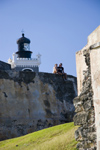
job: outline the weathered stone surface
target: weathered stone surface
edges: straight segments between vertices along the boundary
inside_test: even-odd
[[[75,111],[76,113],[74,117],[74,124],[76,125],[80,125],[80,127],[76,130],[75,135],[76,140],[80,142],[77,144],[77,148],[80,150],[96,150],[96,135],[95,128],[95,115],[93,101],[93,94],[91,78],[90,60],[90,54],[89,49],[83,51],[83,55],[85,56],[85,60],[84,60],[87,66],[87,70],[84,71],[84,75],[81,90],[82,88],[80,95],[73,100],[75,107]]]
[[[88,140],[92,141],[96,141],[96,132],[91,132],[93,133],[88,133],[87,136]]]
[[[91,100],[87,100],[83,105],[84,110],[87,111],[90,109],[91,109],[92,105],[92,104]]]
[[[77,141],[82,141],[83,139],[83,135],[82,137],[83,133],[82,135],[83,128],[81,127],[79,127],[75,132],[75,137]]]
[[[97,138],[97,142],[96,140],[97,145],[96,145],[98,150],[100,149],[100,24],[88,37],[88,41],[86,46],[80,51],[76,53],[76,62],[77,70],[78,88],[78,96],[79,96],[81,92],[81,96],[83,93],[87,95],[90,91],[91,94],[91,87],[90,88],[89,92],[87,87],[86,93],[83,87],[86,83],[87,82],[87,78],[91,78],[91,84],[90,86],[92,86],[92,92],[91,96],[89,96],[87,100],[90,100],[91,102],[92,110],[94,105],[95,117],[95,122]],[[91,124],[93,123],[93,119],[92,118]],[[85,108],[87,109],[86,106]],[[91,109],[87,110],[88,111]]]
[[[67,122],[73,121],[73,118],[75,109],[73,103],[73,99],[77,94],[75,88],[76,84],[76,78],[72,76],[68,76],[69,79],[65,82],[62,77],[58,75],[46,73],[39,73],[37,74],[33,72],[26,72],[4,71],[0,71],[0,140],[7,139],[5,138],[10,138],[23,135],[34,131],[49,127],[55,125]]]
[[[74,118],[73,121],[74,119],[74,124],[77,125],[81,125],[86,123],[88,118],[88,114],[85,112],[80,112],[76,114],[75,114]]]
[[[84,102],[80,101],[80,97],[77,97],[73,100],[75,108],[75,112],[78,112],[76,113],[83,111],[83,103]]]

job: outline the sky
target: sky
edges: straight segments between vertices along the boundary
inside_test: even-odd
[[[87,43],[87,39],[88,35],[94,31],[100,24],[100,0],[0,0],[0,60],[6,62],[11,58],[13,53],[17,52],[18,46],[16,42],[22,35],[22,30],[24,30],[25,37],[29,38],[31,41],[30,45],[30,49],[33,53],[31,58],[36,58],[36,56],[39,52],[41,55],[41,64],[39,70],[41,72],[45,72],[52,73],[53,68],[54,64],[63,63],[64,71],[69,75],[77,76],[76,69],[76,61],[75,56],[77,51],[81,50]]]

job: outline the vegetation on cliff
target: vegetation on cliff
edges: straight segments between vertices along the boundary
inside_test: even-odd
[[[73,125],[75,124],[72,122],[73,123],[68,123],[52,127],[45,129],[32,133],[28,134],[24,136],[7,140],[3,141],[0,142],[0,150],[23,150],[21,149],[26,150],[76,150],[76,146],[77,142],[75,140],[74,133],[77,128],[78,127]]]

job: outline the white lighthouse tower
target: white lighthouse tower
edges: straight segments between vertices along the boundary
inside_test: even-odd
[[[39,72],[39,67],[41,63],[41,56],[39,53],[36,58],[31,58],[32,51],[30,51],[30,40],[28,38],[24,37],[24,34],[22,34],[22,37],[17,40],[18,47],[18,51],[12,55],[14,56],[11,58],[13,59],[9,58],[8,62],[11,66],[12,69],[20,71],[30,71]]]

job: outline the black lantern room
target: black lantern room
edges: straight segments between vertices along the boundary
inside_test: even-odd
[[[22,34],[22,37],[17,40],[18,47],[18,51],[15,53],[18,54],[18,58],[31,58],[32,51],[31,53],[30,48],[30,40],[28,38],[24,37],[24,34]]]

